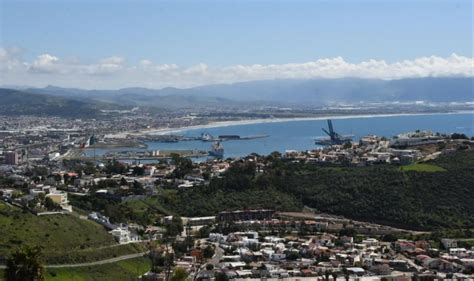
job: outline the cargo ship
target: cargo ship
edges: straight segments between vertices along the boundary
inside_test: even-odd
[[[224,148],[220,142],[217,142],[213,144],[210,151],[209,150],[209,155],[212,156],[220,158],[223,158],[224,154]]]

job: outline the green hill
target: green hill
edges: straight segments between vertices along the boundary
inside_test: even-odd
[[[37,216],[18,208],[5,205],[6,204],[0,201],[0,260],[3,259],[18,247],[22,245],[39,246],[43,247],[43,251],[47,264],[54,264],[87,262],[105,259],[121,255],[135,253],[143,251],[142,245],[117,245],[112,236],[101,226],[95,223],[85,219],[81,219],[72,215],[59,215]]]
[[[70,118],[96,118],[101,116],[101,113],[99,109],[107,108],[108,104],[96,103],[98,102],[85,101],[43,94],[35,94],[27,92],[9,89],[0,89],[0,115],[14,116],[23,115],[46,116],[54,116]]]
[[[228,171],[223,178],[214,179],[209,186],[202,186],[191,189],[173,190],[165,190],[158,198],[159,204],[171,211],[186,216],[214,215],[221,210],[253,208],[272,208],[278,210],[301,210],[305,205],[323,212],[345,216],[349,218],[375,222],[402,227],[421,230],[443,228],[474,228],[474,205],[472,200],[474,196],[474,151],[460,151],[452,155],[443,156],[427,165],[415,165],[402,168],[391,165],[379,165],[368,167],[322,167],[310,164],[286,162],[279,160],[272,160],[269,166],[263,174],[256,174],[254,168],[245,166],[253,164],[237,164]]]

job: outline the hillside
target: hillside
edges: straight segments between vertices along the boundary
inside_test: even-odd
[[[0,202],[0,263],[2,263],[4,258],[21,245],[38,246],[42,246],[47,264],[55,264],[85,262],[100,260],[126,254],[139,252],[143,250],[137,245],[117,245],[111,234],[110,234],[101,226],[91,221],[80,219],[72,215],[59,215],[37,216],[16,207],[12,207]]]
[[[471,200],[474,196],[474,151],[462,151],[453,155],[445,156],[431,163],[430,170],[423,166],[418,169],[412,167],[405,169],[390,165],[383,165],[368,167],[325,167],[296,163],[287,163],[275,160],[265,174],[257,175],[247,167],[235,167],[228,171],[223,179],[214,179],[210,185],[179,191],[169,190],[161,194],[158,201],[160,206],[185,216],[212,215],[222,210],[252,208],[271,208],[279,210],[299,210],[305,205],[323,212],[345,216],[350,218],[381,223],[413,229],[461,228],[474,227],[474,205]]]
[[[181,93],[179,89],[171,88],[166,88],[162,90],[158,90],[142,88],[127,88],[116,90],[89,90],[65,88],[50,86],[43,88],[36,88],[28,89],[29,92],[42,94],[46,94],[70,99],[81,100],[98,101],[122,105],[139,106],[151,106],[163,109],[175,109],[190,108],[197,109],[210,107],[215,108],[225,107],[244,106],[249,105],[249,102],[232,100],[219,95],[212,96],[196,94],[185,91]]]
[[[100,117],[101,115],[100,109],[110,108],[110,105],[91,101],[84,101],[44,94],[32,93],[9,89],[4,89],[0,88],[0,115],[23,115],[46,116],[55,116],[69,118],[91,118]]]
[[[151,264],[149,258],[144,257],[137,258],[121,261],[115,263],[82,267],[50,268],[46,268],[45,277],[45,281],[69,281],[71,280],[80,281],[113,280],[136,280],[136,277],[150,270]],[[0,269],[0,280],[4,280],[4,270]]]

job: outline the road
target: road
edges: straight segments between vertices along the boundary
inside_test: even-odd
[[[220,247],[218,243],[213,243],[215,247],[215,251],[213,257],[206,263],[202,265],[201,266],[194,275],[193,280],[195,280],[200,277],[200,275],[206,272],[206,265],[208,264],[212,264],[215,268],[222,258],[224,254],[224,250]]]
[[[78,267],[93,266],[106,264],[113,263],[134,258],[141,257],[148,253],[149,252],[143,252],[141,253],[140,253],[125,255],[108,259],[98,261],[86,263],[67,264],[51,265],[45,265],[46,268],[71,268]],[[4,269],[7,267],[4,265],[0,265],[0,269]]]
[[[222,258],[224,254],[224,250],[218,245],[220,244],[215,243],[215,252],[213,256],[209,262],[207,263],[214,264],[212,265],[216,266]]]

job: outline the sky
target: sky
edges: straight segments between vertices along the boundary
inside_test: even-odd
[[[139,87],[160,88],[169,86],[186,87],[216,83],[227,83],[263,79],[360,77],[367,78],[395,79],[409,77],[442,76],[473,76],[473,1],[469,0],[341,1],[183,1],[57,0],[53,1],[31,0],[0,0],[0,85],[56,86],[88,88],[106,88]]]

